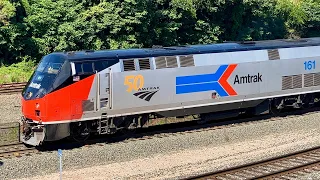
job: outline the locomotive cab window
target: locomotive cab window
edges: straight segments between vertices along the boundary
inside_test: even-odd
[[[82,67],[81,63],[75,63],[75,70],[76,72],[74,73],[80,74],[78,73],[82,73]]]
[[[83,63],[82,66],[83,73],[93,73],[94,72],[93,69],[93,63],[89,62],[90,63]]]
[[[79,75],[88,74],[93,74],[97,72],[99,72],[117,63],[119,61],[115,60],[95,60],[97,61],[83,62],[75,62],[74,65],[75,74]]]
[[[94,70],[99,72],[100,71],[101,71],[109,67],[108,64],[109,64],[108,61],[95,61],[94,64]]]
[[[98,61],[94,61],[94,70],[99,72],[119,62],[117,61],[119,60],[100,60]]]
[[[43,97],[47,94],[53,91],[67,79],[70,75],[70,66],[67,65],[69,65],[64,58],[64,57],[57,55],[47,55],[41,59],[40,63],[27,84],[22,93],[25,99],[29,100]]]
[[[92,74],[94,73],[93,68],[93,63],[91,62],[85,62],[83,63],[75,63],[75,68],[77,76],[78,75],[88,74]]]

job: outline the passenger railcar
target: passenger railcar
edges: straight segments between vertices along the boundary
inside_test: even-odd
[[[170,47],[158,47],[147,49],[131,49],[98,51],[56,52],[43,57],[22,93],[22,109],[23,115],[21,125],[22,131],[21,138],[24,143],[36,146],[46,141],[54,141],[67,137],[71,137],[82,142],[92,133],[105,134],[113,133],[120,129],[141,127],[148,121],[150,116],[165,117],[174,117],[198,114],[203,121],[234,116],[244,112],[248,112],[255,115],[278,111],[286,107],[298,108],[310,106],[318,99],[320,90],[320,38],[308,38],[297,40],[276,40],[266,41],[225,43],[206,45],[197,45]]]

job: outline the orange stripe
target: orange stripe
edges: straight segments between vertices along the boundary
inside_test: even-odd
[[[221,85],[230,96],[234,96],[238,94],[235,91],[230,85],[227,81],[230,76],[234,70],[237,66],[237,64],[232,64],[230,65],[229,65],[227,69],[220,79],[219,82]]]

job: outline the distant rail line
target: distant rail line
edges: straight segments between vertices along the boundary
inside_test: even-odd
[[[22,157],[24,155],[30,155],[34,153],[36,153],[39,151],[34,147],[26,147],[23,143],[19,142],[17,143],[9,144],[5,145],[1,145],[0,148],[0,160],[3,159],[18,157]]]
[[[0,84],[0,94],[9,94],[20,93],[22,91],[26,84],[26,82],[21,82],[23,83],[12,83],[4,84]]]
[[[217,179],[287,179],[298,178],[301,174],[320,171],[320,147],[316,147],[314,148],[286,155],[279,157],[266,160],[229,169],[213,173],[210,173],[192,177],[187,179],[194,179],[201,180],[208,179],[212,180]]]

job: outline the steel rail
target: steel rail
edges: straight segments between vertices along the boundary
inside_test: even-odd
[[[34,147],[27,147],[22,143],[14,143],[12,144],[1,145],[0,148],[0,160],[2,159],[16,157],[21,157],[23,155],[30,155],[30,153],[36,153],[39,151]]]
[[[9,94],[18,93],[22,91],[26,85],[28,83],[24,82],[21,82],[23,83],[14,83],[4,84],[0,84],[0,94]]]
[[[263,160],[261,161],[243,165],[215,172],[211,172],[187,178],[185,179],[195,179],[199,180],[208,179],[212,180],[217,179],[274,179],[275,177],[280,178],[287,178],[294,175],[297,176],[295,173],[299,172],[302,170],[319,169],[320,159],[320,146],[313,148],[296,152],[282,156]]]

